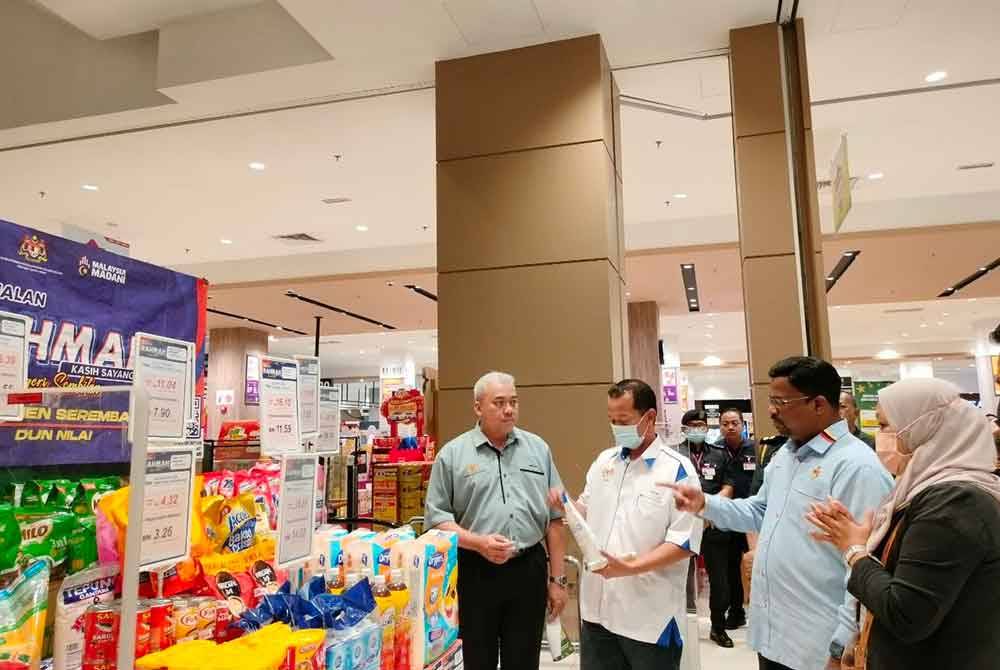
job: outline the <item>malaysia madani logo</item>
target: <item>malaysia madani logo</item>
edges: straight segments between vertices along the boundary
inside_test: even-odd
[[[37,263],[43,263],[48,262],[46,241],[39,239],[37,235],[25,235],[19,248],[18,255],[24,257],[26,260]]]
[[[86,256],[82,256],[79,262],[78,272],[81,277],[85,277],[89,275],[90,271],[90,261]]]

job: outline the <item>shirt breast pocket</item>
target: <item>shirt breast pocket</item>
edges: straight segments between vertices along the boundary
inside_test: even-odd
[[[830,483],[823,479],[797,481],[792,484],[792,491],[801,501],[804,507],[816,502],[826,502],[830,494]]]
[[[527,495],[532,499],[536,496],[540,496],[544,499],[547,495],[548,491],[548,476],[545,470],[535,462],[529,461],[518,466],[518,474]]]
[[[669,503],[668,498],[663,492],[656,490],[649,490],[638,493],[635,504],[637,513],[645,519],[650,520],[661,518],[666,518],[669,514]]]

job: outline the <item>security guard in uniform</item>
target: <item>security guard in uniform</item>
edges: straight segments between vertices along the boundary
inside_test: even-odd
[[[726,450],[731,460],[730,466],[734,489],[733,499],[742,499],[750,497],[752,481],[756,470],[756,446],[753,441],[744,437],[744,424],[741,410],[734,408],[727,408],[720,414],[720,422],[722,437],[718,445]],[[742,578],[742,557],[749,549],[749,544],[745,533],[733,532],[730,537],[728,559],[729,608],[725,623],[726,630],[734,630],[746,625],[746,615],[744,607],[745,595]]]
[[[709,578],[709,600],[711,616],[711,640],[723,648],[731,648],[735,645],[726,631],[726,614],[729,607],[731,590],[728,561],[733,534],[706,525],[702,539],[702,552]],[[732,498],[734,491],[733,471],[731,465],[732,460],[725,448],[706,443],[707,427],[707,414],[702,410],[690,410],[682,417],[682,425],[687,441],[690,459],[699,475],[702,488],[706,493],[719,494]]]

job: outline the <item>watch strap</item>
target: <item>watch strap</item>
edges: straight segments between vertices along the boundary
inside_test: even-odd
[[[549,576],[549,583],[555,584],[563,588],[568,588],[568,579],[565,575],[557,576]]]

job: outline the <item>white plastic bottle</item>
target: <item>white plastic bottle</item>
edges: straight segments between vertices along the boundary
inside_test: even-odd
[[[601,553],[595,535],[583,517],[564,491],[562,497],[568,523],[575,540],[583,552],[584,562],[586,569],[593,572],[605,568],[608,564],[607,560]]]

